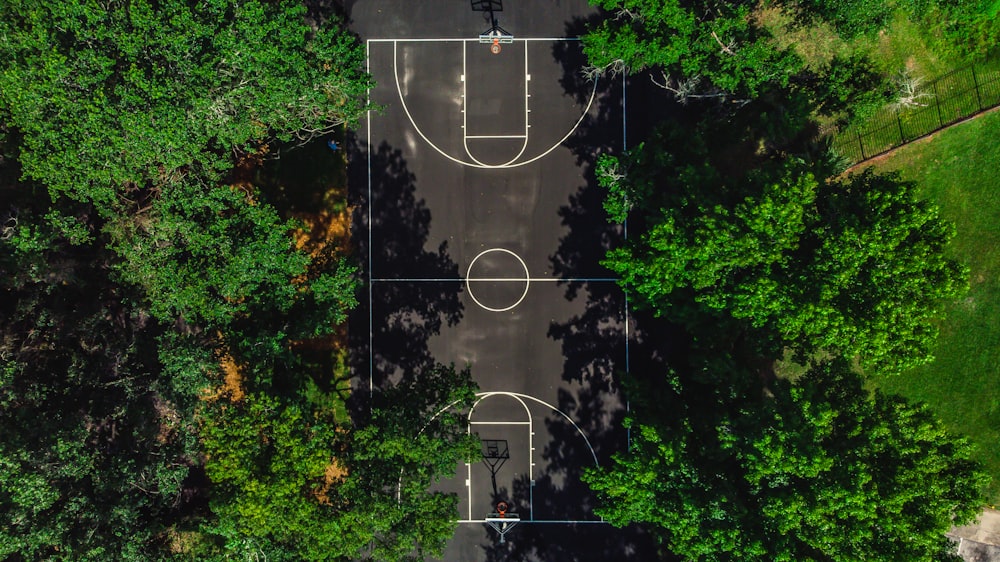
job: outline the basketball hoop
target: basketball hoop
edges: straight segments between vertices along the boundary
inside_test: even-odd
[[[501,500],[495,506],[496,511],[489,514],[485,519],[485,523],[495,530],[499,535],[499,543],[503,545],[506,541],[504,536],[520,522],[520,516],[516,513],[510,512],[510,505],[505,501]]]
[[[495,55],[499,54],[502,49],[500,45],[500,42],[499,38],[494,38],[492,43],[490,47],[490,52]]]

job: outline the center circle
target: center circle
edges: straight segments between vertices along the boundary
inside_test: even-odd
[[[466,275],[466,287],[471,298],[477,305],[486,310],[496,312],[508,311],[519,305],[527,295],[530,283],[530,276],[526,264],[515,252],[502,248],[492,248],[479,253],[470,263]],[[504,274],[519,268],[523,271],[523,276],[510,276]],[[514,284],[523,284],[523,290],[518,294],[517,290],[511,291],[510,287]],[[480,292],[479,297],[473,289],[472,284],[476,284]],[[507,307],[503,305],[512,301]]]

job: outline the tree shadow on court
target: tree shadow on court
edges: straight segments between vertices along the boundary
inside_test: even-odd
[[[580,41],[556,41],[553,47],[553,57],[562,64],[563,72],[560,83],[567,94],[573,96],[578,103],[585,104],[588,99],[593,88],[593,83],[585,71],[589,65]],[[599,12],[586,17],[576,17],[565,23],[565,37],[581,37],[590,27],[598,25],[605,18],[604,14]]]
[[[393,278],[459,278],[458,265],[450,258],[446,243],[432,249],[425,248],[430,228],[431,214],[424,201],[416,197],[415,179],[400,151],[383,142],[369,154],[367,148],[353,138],[348,141],[350,200],[352,211],[352,243],[364,281],[358,295],[359,304],[350,320],[350,342],[352,371],[357,379],[352,402],[355,411],[367,410],[369,393],[367,376],[371,373],[374,389],[393,383],[394,378],[404,373],[431,369],[436,363],[428,347],[428,340],[440,332],[443,325],[456,325],[463,317],[463,306],[458,296],[463,289],[462,283],[392,282]]]
[[[613,454],[627,449],[628,434],[622,425],[628,408],[621,380],[629,368],[629,357],[642,357],[637,367],[648,373],[667,368],[667,358],[684,351],[683,334],[663,321],[627,313],[626,294],[614,281],[567,281],[562,283],[567,301],[581,299],[587,304],[582,312],[566,320],[551,322],[547,336],[562,343],[564,388],[559,391],[557,407],[577,424],[555,415],[544,421],[551,440],[543,451],[544,471],[537,473],[533,491],[535,514],[544,513],[544,519],[577,520],[598,520],[596,497],[580,478],[585,466],[608,465]],[[596,180],[596,162],[601,154],[620,154],[624,146],[623,109],[623,80],[600,79],[594,107],[565,145],[573,152],[584,180],[558,212],[565,232],[550,262],[558,278],[615,278],[601,263],[609,250],[622,244],[626,234],[625,225],[609,223],[603,204],[605,193]],[[526,524],[511,532],[509,543],[488,547],[489,559],[588,560],[660,558],[654,540],[638,527],[619,529],[604,524],[585,523],[573,525]],[[582,102],[588,98],[595,85],[579,71],[587,64],[578,42],[565,42],[552,52],[565,70],[561,82],[567,94]],[[589,21],[575,20],[567,24],[567,34],[580,35]],[[515,482],[515,497],[529,497],[529,482]],[[594,453],[578,434],[584,432]]]

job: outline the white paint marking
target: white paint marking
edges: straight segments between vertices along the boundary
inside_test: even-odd
[[[496,282],[511,281],[530,281],[531,283],[542,282],[576,282],[580,283],[597,282],[612,282],[616,283],[621,280],[617,278],[563,278],[547,277],[539,278],[532,277],[528,278],[480,278],[472,279],[472,281],[492,281]],[[381,282],[385,283],[398,282],[453,282],[464,283],[469,281],[469,279],[463,278],[373,278],[371,282]]]
[[[601,520],[520,520],[519,524],[569,524],[573,525],[578,524],[602,524],[606,525],[611,524]],[[459,524],[485,524],[485,519],[474,520],[470,518],[468,519],[455,521]]]
[[[470,297],[477,305],[486,310],[494,312],[502,312],[510,310],[516,307],[523,301],[527,294],[530,286],[530,274],[526,264],[517,254],[509,250],[502,248],[492,248],[479,253],[470,263],[467,271],[466,280],[466,288]],[[484,305],[474,294],[469,281],[481,281],[481,279],[472,279],[471,274],[476,261],[486,254],[495,252],[499,252],[508,254],[514,257],[520,264],[524,270],[524,278],[519,280],[525,283],[524,289],[517,301],[505,308],[495,308]],[[504,281],[511,281],[516,279],[504,279]]]
[[[466,135],[465,139],[518,139],[527,138],[527,135]]]
[[[369,281],[368,285],[369,315],[369,385],[368,389],[370,397],[369,409],[372,413],[372,404],[371,397],[374,393],[373,382],[374,377],[373,344],[374,335],[372,282],[373,274],[372,239],[372,176],[371,155],[372,151],[371,138],[371,109],[366,112],[367,128],[366,132],[367,160],[368,176],[367,181],[367,194],[368,264],[368,273]],[[370,74],[370,43],[366,41],[366,73]],[[371,107],[371,88],[366,92],[368,106]]]
[[[530,164],[546,156],[563,144],[576,130],[588,114],[596,98],[597,88],[597,81],[595,80],[593,89],[586,108],[571,129],[557,142],[543,152],[527,160],[503,165],[486,165],[473,162],[466,162],[447,153],[431,141],[420,129],[409,110],[400,86],[398,72],[398,58],[396,44],[399,40],[384,40],[393,43],[393,66],[397,92],[403,110],[414,129],[423,140],[437,152],[447,159],[461,165],[475,168],[496,169],[514,168]],[[566,38],[549,39],[549,41],[558,41],[567,40]],[[518,39],[523,41],[543,39]]]
[[[478,38],[443,38],[413,38],[409,39],[393,38],[375,38],[369,39],[366,41],[377,43],[418,42],[458,42],[479,43]],[[579,41],[580,37],[518,37],[517,40],[529,42],[533,41],[540,42],[575,41]]]
[[[525,117],[525,133],[516,137],[524,139],[518,153],[510,160],[503,164],[495,165],[489,165],[482,162],[473,155],[468,144],[469,137],[467,134],[467,126],[463,125],[463,147],[467,155],[475,164],[486,167],[505,167],[510,165],[523,155],[527,147],[528,140],[527,131],[528,128],[527,117]],[[466,70],[467,45],[463,44],[463,74]],[[527,44],[525,44],[524,53],[525,51],[525,69],[527,69]],[[463,94],[463,100],[466,109],[468,102],[467,97]],[[525,95],[527,95],[527,84],[525,81]],[[467,123],[464,119],[462,123]]]

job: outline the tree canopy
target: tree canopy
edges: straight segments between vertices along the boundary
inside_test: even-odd
[[[930,203],[917,200],[914,185],[892,175],[877,175],[869,171],[843,178],[827,179],[824,166],[792,157],[763,161],[749,171],[719,172],[713,162],[733,154],[717,143],[710,153],[707,139],[684,142],[667,133],[633,149],[626,157],[603,159],[601,180],[610,191],[607,207],[619,221],[631,209],[645,227],[624,246],[610,251],[606,263],[642,303],[663,314],[694,304],[743,321],[780,347],[788,346],[807,356],[821,351],[860,357],[865,366],[893,373],[928,360],[936,332],[934,322],[946,304],[965,289],[966,269],[947,256],[947,245],[955,232]]]
[[[364,49],[331,8],[292,1],[77,1],[60,4],[21,0],[0,4],[0,295],[0,519],[0,558],[12,560],[227,560],[235,556],[287,560],[395,560],[440,553],[454,529],[457,498],[428,488],[471,452],[470,436],[459,421],[475,390],[469,371],[438,365],[414,367],[400,384],[383,389],[373,407],[347,411],[344,324],[356,301],[357,273],[339,241],[316,253],[301,243],[307,229],[279,195],[263,158],[279,156],[356,119],[367,107]],[[312,340],[320,343],[317,360],[300,352]],[[342,166],[324,149],[323,168]]]
[[[666,0],[597,1],[608,16],[591,27],[582,44],[593,69],[645,74],[670,94],[657,122],[643,121],[638,129],[650,131],[623,154],[603,154],[594,162],[597,181],[606,191],[605,208],[612,223],[628,221],[629,238],[607,252],[604,264],[618,275],[632,305],[659,318],[636,314],[637,338],[623,383],[630,402],[630,446],[606,467],[587,470],[585,479],[599,499],[598,514],[619,527],[638,522],[660,540],[666,554],[690,560],[958,560],[944,532],[978,513],[983,477],[966,441],[946,432],[928,408],[871,390],[861,373],[897,373],[930,360],[938,321],[946,306],[965,291],[967,269],[951,257],[949,243],[955,231],[932,204],[918,198],[916,186],[894,174],[848,173],[821,133],[832,123],[859,115],[886,101],[890,92],[874,64],[856,53],[813,67],[781,48],[753,14],[760,5],[742,2],[691,3]],[[793,15],[791,26],[824,20],[845,36],[873,33],[892,11],[875,2],[778,2]],[[807,373],[791,380],[778,378],[776,363],[789,349]]]
[[[23,136],[20,159],[24,174],[58,193],[101,202],[100,211],[147,186],[169,184],[181,176],[216,177],[231,167],[233,151],[250,151],[269,139],[307,140],[361,114],[369,79],[363,71],[364,50],[336,19],[321,23],[307,20],[305,4],[288,0],[275,2],[215,0],[200,2],[177,0],[123,2],[88,0],[58,3],[21,0],[0,4],[0,107],[7,124]]]
[[[779,382],[753,392],[731,394],[714,386],[695,383],[682,374],[667,375],[669,384],[649,378],[631,393],[637,412],[629,421],[632,439],[628,452],[617,454],[610,467],[589,469],[585,478],[604,501],[598,513],[614,525],[645,522],[670,552],[692,560],[926,560],[958,560],[944,534],[952,525],[973,519],[979,509],[977,489],[983,478],[966,442],[948,434],[927,408],[869,390],[844,360],[817,363],[796,383]],[[717,360],[709,369],[740,369]]]
[[[710,3],[692,3],[675,0],[599,0],[592,2],[615,15],[604,19],[583,37],[584,51],[591,65],[598,69],[612,68],[635,72],[655,66],[665,71],[664,82],[675,82],[672,87],[679,90],[705,88],[699,82],[704,78],[714,87],[739,96],[756,96],[764,84],[771,82],[786,83],[792,70],[801,64],[791,51],[778,49],[771,40],[770,34],[756,24],[750,14],[757,3],[740,0]]]
[[[312,403],[282,403],[267,395],[251,394],[234,403],[223,401],[207,404],[200,414],[208,477],[216,484],[212,501],[214,519],[205,528],[223,539],[228,552],[248,556],[259,552],[271,560],[401,560],[415,553],[439,555],[454,530],[452,520],[458,508],[455,495],[427,490],[438,479],[453,475],[457,461],[471,459],[479,444],[466,431],[464,413],[472,404],[475,388],[468,371],[440,365],[409,373],[399,385],[386,389],[377,400],[385,406],[375,409],[371,419],[350,431]]]

